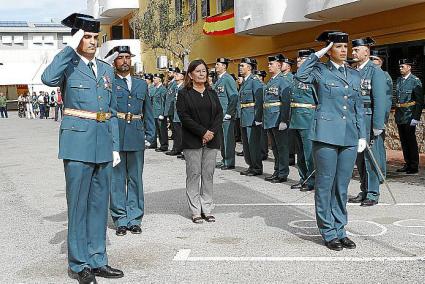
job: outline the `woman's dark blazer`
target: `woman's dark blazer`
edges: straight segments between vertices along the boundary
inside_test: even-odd
[[[182,149],[198,149],[202,148],[202,138],[208,129],[214,133],[214,137],[211,141],[207,143],[207,147],[213,149],[220,149],[220,138],[222,130],[223,112],[218,97],[215,91],[208,87],[204,92],[204,96],[209,96],[211,104],[211,120],[209,124],[204,126],[200,124],[202,114],[192,98],[200,95],[192,88],[186,88],[186,87],[178,91],[176,106],[178,114],[182,124]]]

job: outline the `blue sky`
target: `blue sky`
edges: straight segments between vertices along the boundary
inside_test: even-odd
[[[44,22],[50,22],[52,18],[55,22],[59,22],[68,15],[74,12],[80,12],[86,9],[87,5],[87,0],[0,0],[0,21],[21,21]]]

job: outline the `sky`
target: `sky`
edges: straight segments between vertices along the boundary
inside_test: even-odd
[[[84,11],[87,6],[87,0],[0,0],[0,21],[18,21],[41,22],[49,22],[53,19],[54,22],[59,22],[71,13]]]

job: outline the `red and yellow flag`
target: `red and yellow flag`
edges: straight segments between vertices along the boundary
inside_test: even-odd
[[[234,13],[229,14],[221,16],[222,15],[218,15],[206,18],[204,23],[203,30],[204,34],[209,35],[226,35],[233,34],[235,30]]]

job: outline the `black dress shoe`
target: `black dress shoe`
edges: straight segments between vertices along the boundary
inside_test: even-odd
[[[91,269],[86,267],[81,272],[77,273],[77,279],[80,284],[97,284],[97,282],[95,276],[95,275]]]
[[[184,154],[180,154],[182,155],[177,155],[177,158],[180,159],[185,160]]]
[[[361,202],[361,206],[373,206],[379,203],[378,202],[377,200],[374,200],[366,198],[366,199]]]
[[[341,244],[344,248],[350,249],[354,249],[356,248],[356,244],[351,240],[347,237],[346,237],[344,238],[343,238],[339,240]]]
[[[302,184],[303,184],[301,181],[297,183],[290,186],[291,189],[301,189],[302,188]]]
[[[140,226],[138,225],[133,225],[129,227],[128,230],[133,234],[141,234],[142,232],[142,230]]]
[[[277,174],[274,174],[270,176],[264,178],[265,180],[266,181],[270,181],[276,178],[277,176]]]
[[[127,228],[124,226],[119,226],[116,230],[116,235],[118,236],[122,236],[126,235]]]
[[[273,179],[269,182],[274,183],[282,183],[287,181],[287,178],[285,177],[277,177]]]
[[[301,187],[300,191],[303,192],[307,192],[315,190],[314,187],[315,186],[307,186],[305,183],[304,186]]]
[[[118,269],[113,268],[108,265],[106,265],[99,268],[94,268],[93,271],[94,275],[105,278],[122,278],[124,275],[122,271]]]
[[[147,148],[149,149],[157,149],[157,146],[156,145],[152,145]]]
[[[328,242],[325,242],[326,247],[332,250],[339,251],[343,250],[343,246],[341,242],[336,238]]]
[[[250,171],[252,170],[248,169],[239,173],[241,174],[239,175],[248,175],[248,173],[252,172]]]
[[[235,166],[223,166],[222,165],[221,170],[226,170],[235,169]]]
[[[252,171],[248,173],[247,176],[256,176],[261,175],[264,173],[257,171]]]
[[[362,197],[364,196],[362,195],[364,194],[360,193],[355,197],[350,197],[348,200],[349,203],[360,203],[364,201],[366,199]]]
[[[244,152],[243,151],[241,152],[236,152],[236,156],[244,156]]]
[[[396,172],[401,173],[401,172],[405,172],[409,169],[407,165],[404,165],[403,167],[396,170]]]
[[[418,174],[418,170],[416,169],[417,170],[409,169],[406,171],[407,176],[408,175],[414,175]]]
[[[182,153],[179,152],[174,150],[172,150],[167,152],[164,154],[171,156],[176,156]]]

